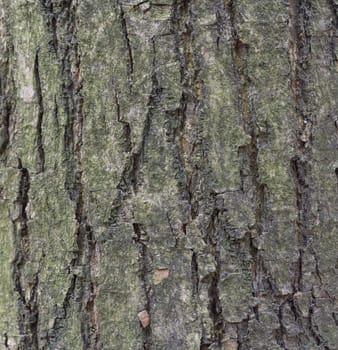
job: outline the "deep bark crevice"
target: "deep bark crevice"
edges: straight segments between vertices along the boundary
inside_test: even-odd
[[[66,1],[59,3],[44,1],[42,3],[45,14],[47,27],[52,33],[52,50],[56,55],[56,59],[60,66],[61,86],[66,122],[64,128],[63,142],[64,148],[64,160],[66,167],[66,173],[65,188],[71,200],[75,202],[75,217],[77,224],[75,239],[77,246],[74,259],[70,262],[70,268],[74,269],[78,266],[85,266],[85,276],[80,276],[73,272],[70,285],[67,291],[62,305],[63,311],[61,316],[56,316],[53,327],[49,332],[49,345],[56,344],[58,338],[61,334],[63,326],[73,299],[80,298],[79,310],[81,317],[81,336],[84,349],[98,350],[99,344],[99,330],[96,300],[98,289],[96,278],[98,267],[98,249],[93,230],[89,222],[85,202],[85,190],[82,160],[83,128],[84,122],[82,89],[83,85],[81,70],[81,54],[77,39],[76,16],[77,4],[72,1]],[[58,107],[55,99],[54,117],[57,127],[59,126],[58,117]],[[64,30],[64,35],[59,38],[56,29]]]
[[[130,123],[124,120],[122,115],[121,110],[119,99],[119,93],[117,89],[118,88],[114,86],[114,97],[116,109],[117,119],[118,122],[122,124],[123,128],[123,137],[122,137],[124,144],[125,152],[127,153],[131,152],[132,148],[131,134],[131,130]]]
[[[4,339],[4,345],[7,350],[9,347],[8,341],[8,337],[7,333],[4,333],[4,337],[3,335]]]
[[[237,333],[237,350],[245,350],[247,349],[248,337],[248,319],[246,319],[236,325]]]
[[[145,150],[151,127],[152,119],[161,98],[161,94],[162,90],[159,84],[156,73],[156,45],[155,40],[153,37],[150,42],[152,49],[152,88],[147,104],[148,110],[145,117],[141,136],[141,140],[136,150],[132,151],[131,138],[131,127],[129,123],[124,121],[121,113],[118,92],[115,87],[114,97],[115,101],[117,117],[117,121],[123,124],[126,138],[126,152],[129,153],[123,169],[120,180],[117,186],[117,195],[113,202],[109,222],[109,226],[114,226],[117,222],[125,200],[138,193],[139,189],[142,184],[142,169],[144,158]],[[149,350],[152,345],[151,316],[151,297],[152,291],[150,273],[152,268],[151,265],[152,257],[146,242],[147,238],[147,233],[140,223],[132,223],[134,233],[133,238],[138,250],[140,271],[140,282],[144,300],[145,298],[144,311],[148,312],[150,319],[150,324],[144,328],[141,324],[142,330],[142,346],[144,350]]]
[[[25,270],[31,259],[31,239],[28,227],[28,222],[27,207],[29,202],[30,176],[28,169],[23,167],[21,159],[18,159],[20,176],[18,195],[15,202],[18,212],[18,217],[13,219],[13,226],[15,254],[12,263],[13,269],[12,273],[13,275],[14,289],[18,294],[18,322],[21,338],[19,346],[23,349],[39,349],[39,305],[38,300],[39,270],[29,280],[25,274]]]
[[[151,298],[152,294],[152,289],[150,273],[151,273],[151,263],[152,259],[147,245],[148,236],[147,233],[141,225],[137,223],[133,223],[134,237],[133,237],[138,249],[138,254],[140,274],[140,280],[144,302],[143,310],[147,311],[150,318],[150,322],[148,326],[144,327],[142,325],[142,336],[143,350],[150,350],[152,346],[152,339],[151,320],[152,314],[151,310],[152,302]]]
[[[59,113],[59,107],[57,102],[57,98],[55,94],[54,99],[54,104],[53,115],[53,119],[56,131],[56,134],[59,135],[60,131]]]
[[[45,155],[43,143],[43,131],[42,126],[44,114],[44,109],[42,92],[40,75],[39,68],[39,48],[38,48],[35,55],[34,66],[34,70],[35,90],[37,99],[38,107],[38,113],[36,127],[36,139],[37,155],[38,153],[37,160],[37,173],[44,172],[45,166]]]
[[[195,17],[192,8],[193,2],[189,0],[183,1],[173,1],[171,23],[174,35],[176,56],[180,66],[182,92],[179,107],[174,111],[167,111],[167,123],[168,127],[167,135],[172,145],[175,174],[182,204],[182,212],[183,216],[182,231],[186,235],[188,225],[200,215],[203,207],[203,214],[208,222],[208,227],[202,232],[208,254],[212,255],[215,261],[216,270],[210,274],[205,281],[208,285],[208,304],[209,316],[212,322],[212,329],[208,330],[211,334],[211,339],[208,339],[202,326],[202,334],[200,342],[200,349],[205,349],[216,345],[220,347],[223,340],[225,325],[219,293],[219,285],[221,269],[221,264],[218,243],[218,236],[219,232],[218,221],[219,208],[217,209],[216,200],[207,177],[211,176],[208,161],[206,157],[207,152],[201,134],[203,116],[199,116],[203,94],[203,84],[202,73],[203,67],[202,58],[197,45],[194,32]],[[193,295],[198,301],[199,293],[198,253],[194,251],[192,255],[192,265]],[[176,126],[170,128],[172,124]]]
[[[296,230],[298,245],[299,243],[299,256],[297,261],[295,264],[293,284],[294,293],[303,290],[302,281],[302,276],[303,254],[308,244],[308,240],[311,232],[310,223],[310,219],[311,212],[309,207],[310,201],[310,189],[307,176],[309,172],[308,163],[303,161],[297,156],[291,160],[291,172],[295,183],[296,191],[296,203],[298,212],[298,216],[296,224],[297,230]]]
[[[298,260],[294,263],[292,284],[293,292],[289,300],[290,306],[296,321],[301,329],[310,337],[312,337],[318,346],[322,345],[321,340],[316,331],[312,320],[312,316],[315,305],[315,297],[312,292],[311,302],[308,319],[303,319],[297,307],[299,307],[295,298],[295,293],[305,291],[305,284],[303,275],[304,255],[308,252],[313,255],[315,261],[314,272],[321,287],[322,285],[322,280],[319,268],[319,262],[312,245],[313,227],[315,218],[312,212],[312,168],[311,164],[312,160],[312,146],[314,139],[314,126],[316,122],[313,112],[309,107],[309,102],[313,96],[310,87],[311,75],[310,66],[311,44],[310,24],[311,16],[311,5],[309,1],[305,0],[289,0],[289,29],[290,33],[289,52],[291,71],[291,76],[290,81],[294,112],[296,120],[296,154],[291,160],[290,167],[291,177],[294,183],[298,216],[296,220],[296,235],[298,247]],[[302,345],[308,338],[299,336],[299,341]],[[324,345],[324,349],[328,348]]]
[[[276,340],[278,345],[282,347],[284,349],[286,349],[284,338],[285,336],[286,338],[287,334],[285,327],[283,323],[283,308],[286,302],[287,301],[283,301],[279,306],[277,315],[278,317],[279,325],[279,329],[276,330],[275,335]]]
[[[61,307],[56,309],[55,312],[57,314],[54,319],[52,327],[48,331],[46,340],[49,348],[54,349],[56,348],[58,340],[63,330],[65,321],[68,315],[68,310],[71,305],[71,301],[74,297],[74,293],[76,285],[77,276],[73,275],[69,286],[66,293],[63,301]],[[73,259],[70,265],[72,269],[75,265],[75,259]]]
[[[39,0],[41,1],[41,5],[46,19],[46,25],[49,32],[51,36],[51,39],[49,43],[51,52],[52,52],[56,55],[58,55],[58,42],[57,27],[58,23],[57,18],[57,14],[54,8],[54,0]]]
[[[152,88],[147,105],[148,109],[143,126],[141,140],[138,146],[135,150],[131,150],[131,128],[129,123],[123,120],[123,117],[120,108],[118,92],[115,87],[114,97],[115,101],[117,116],[117,120],[124,125],[124,132],[127,137],[126,142],[126,150],[129,154],[121,174],[120,180],[117,186],[117,196],[113,199],[109,222],[110,227],[115,224],[123,205],[123,201],[137,193],[141,184],[141,170],[144,159],[145,146],[149,135],[153,115],[161,98],[162,89],[159,85],[156,73],[156,48],[155,41],[153,38],[151,41],[153,56]]]
[[[192,253],[191,262],[191,272],[192,290],[192,294],[193,298],[197,298],[198,297],[199,287],[199,276],[198,261],[196,252],[193,251]]]
[[[311,97],[311,93],[309,90],[308,83],[310,80],[309,64],[311,51],[311,36],[309,27],[310,23],[311,5],[308,0],[289,0],[289,30],[290,34],[289,49],[289,53],[291,69],[291,73],[290,84],[295,115],[297,126],[298,151],[309,154],[311,149],[307,147],[313,143],[313,126],[315,122],[312,112],[309,108],[309,101]]]
[[[221,267],[221,263],[218,242],[219,227],[218,223],[220,211],[215,207],[210,219],[210,222],[207,229],[207,233],[206,242],[211,253],[215,260],[216,268],[215,272],[210,275],[209,296],[209,302],[208,307],[213,324],[214,338],[211,340],[219,345],[220,347],[223,340],[226,322],[223,316],[222,307],[220,296],[219,286]]]
[[[334,0],[326,0],[328,6],[332,15],[332,27],[330,31],[331,40],[330,41],[330,47],[329,45],[332,62],[331,60],[331,62],[332,68],[335,69],[335,65],[337,64],[338,58],[336,54],[337,36],[337,32],[336,32],[338,25],[338,16],[337,9],[338,7]]]
[[[315,341],[318,346],[322,345],[322,344],[324,345],[324,349],[329,350],[329,348],[322,343],[322,339],[318,330],[318,328],[315,324],[313,320],[313,316],[316,305],[316,299],[313,290],[311,292],[311,303],[309,308],[308,317],[308,321],[310,333],[312,337]]]
[[[259,297],[263,293],[265,286],[263,282],[265,278],[272,289],[272,284],[262,256],[258,247],[258,241],[263,232],[264,222],[267,215],[266,200],[268,190],[266,185],[260,181],[258,158],[259,147],[258,142],[259,135],[257,129],[257,124],[250,94],[250,87],[251,83],[248,71],[249,45],[241,40],[237,30],[238,13],[237,6],[234,0],[232,0],[227,3],[225,10],[228,16],[232,41],[232,55],[234,75],[237,81],[238,87],[238,109],[240,117],[240,122],[244,130],[250,137],[250,143],[239,148],[239,154],[242,159],[242,165],[240,170],[241,182],[241,191],[244,192],[248,191],[246,183],[249,181],[249,187],[254,187],[254,204],[255,222],[253,227],[249,227],[249,248],[252,259],[252,292],[254,297]],[[259,319],[259,309],[257,308],[255,314]]]
[[[132,86],[133,80],[134,66],[134,62],[132,48],[130,38],[128,33],[128,29],[127,24],[125,13],[123,7],[123,5],[118,2],[119,7],[121,24],[123,36],[124,36],[125,44],[128,56],[127,64],[128,70],[127,74],[128,76],[130,87]]]
[[[177,184],[180,191],[181,200],[188,204],[189,210],[183,209],[185,218],[185,225],[196,218],[198,214],[198,201],[196,197],[195,185],[198,177],[196,159],[198,141],[195,134],[196,130],[196,111],[198,107],[201,91],[201,81],[199,77],[200,71],[197,54],[194,47],[193,24],[193,20],[190,8],[190,0],[180,1],[175,0],[172,6],[171,26],[175,37],[175,48],[177,59],[180,65],[182,91],[179,108],[175,111],[167,112],[168,117],[174,117],[176,126],[169,131],[173,145],[173,149],[174,167],[176,171]]]
[[[141,180],[141,173],[144,157],[145,149],[151,126],[153,115],[161,97],[161,91],[156,74],[156,48],[155,41],[153,38],[151,42],[153,53],[153,62],[152,85],[152,89],[148,103],[148,111],[144,122],[141,141],[137,152],[131,154],[130,163],[127,163],[125,168],[127,177],[122,176],[128,185],[128,193],[132,190],[134,194],[137,194],[142,181]],[[150,325],[142,329],[142,335],[143,349],[147,350],[151,349],[152,345],[151,316],[151,294],[152,292],[150,274],[152,268],[151,263],[152,259],[151,254],[144,240],[147,240],[147,234],[144,228],[139,223],[133,223],[133,227],[135,236],[134,240],[138,248],[140,264],[140,282],[144,294],[145,302],[144,309],[148,312],[150,319]]]
[[[15,97],[15,88],[11,66],[11,56],[13,53],[13,47],[5,19],[1,17],[0,22],[1,27],[0,30],[0,45],[1,43],[0,52],[0,112],[1,116],[0,123],[0,156],[4,154],[10,144],[11,134],[10,136],[11,121],[11,117],[15,109],[16,102]]]

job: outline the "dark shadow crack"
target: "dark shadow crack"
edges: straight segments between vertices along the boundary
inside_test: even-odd
[[[242,321],[236,324],[237,332],[237,350],[242,350],[247,349],[248,337],[249,318],[247,318]]]
[[[279,326],[279,330],[278,328],[275,332],[275,336],[277,343],[282,349],[286,349],[284,338],[288,335],[287,334],[285,327],[283,323],[283,308],[285,304],[288,301],[284,300],[279,306],[277,316],[278,316]]]
[[[242,159],[242,165],[240,170],[241,184],[241,191],[245,192],[249,191],[246,184],[249,179],[249,187],[254,188],[254,204],[255,222],[253,226],[249,228],[249,247],[252,260],[252,292],[254,297],[259,297],[264,291],[263,279],[269,280],[268,272],[258,246],[258,240],[262,234],[266,215],[266,208],[267,186],[261,182],[260,177],[258,159],[259,148],[258,143],[258,137],[259,137],[255,113],[250,96],[250,89],[251,83],[248,71],[248,67],[249,45],[241,40],[237,30],[238,12],[235,1],[230,0],[224,10],[229,22],[232,44],[232,56],[234,75],[237,81],[238,91],[238,109],[240,117],[239,121],[242,125],[243,129],[250,138],[250,142],[246,145],[241,146],[238,150],[239,154]],[[226,19],[219,14],[218,24],[222,29],[222,21],[225,27]],[[258,308],[255,314],[259,319]],[[220,36],[223,30],[219,30]],[[268,284],[272,284],[270,280]]]
[[[141,141],[138,146],[137,149],[132,152],[130,151],[121,174],[117,187],[118,192],[112,203],[112,206],[109,221],[110,226],[116,224],[117,219],[123,206],[123,201],[131,197],[133,193],[136,194],[141,183],[141,170],[144,158],[145,147],[150,131],[152,119],[158,104],[160,102],[162,89],[159,84],[156,74],[156,53],[155,42],[153,38],[152,43],[153,56],[152,87],[151,92],[147,104],[148,109],[143,126],[141,137]],[[117,120],[126,126],[129,137],[131,134],[131,127],[129,123],[123,120],[122,113],[121,115],[119,100],[117,91],[115,90],[114,95],[117,112]],[[131,148],[131,138],[129,138],[126,144],[127,149]]]
[[[98,256],[99,252],[93,229],[89,222],[85,200],[86,189],[84,184],[83,157],[82,151],[84,119],[83,107],[84,99],[82,93],[83,83],[81,69],[81,53],[77,38],[76,16],[77,4],[72,1],[65,1],[59,2],[42,0],[43,10],[47,14],[46,25],[52,34],[52,50],[56,55],[56,60],[60,68],[61,86],[64,112],[66,116],[63,139],[64,152],[64,161],[66,170],[65,179],[65,188],[70,198],[75,204],[75,217],[77,225],[75,236],[77,247],[74,257],[70,263],[70,268],[73,274],[62,305],[61,315],[55,317],[53,326],[49,333],[48,344],[56,347],[58,340],[61,336],[72,300],[79,300],[79,307],[81,330],[81,336],[84,349],[95,350],[100,347],[100,339],[98,315],[96,305],[96,300],[98,292],[98,284],[97,277],[99,260]],[[54,122],[57,129],[59,128],[58,111],[59,107],[55,97],[54,104]],[[75,272],[77,267],[81,267],[84,272],[83,276]],[[65,34],[59,37],[56,29]]]
[[[122,30],[125,42],[126,49],[128,56],[127,64],[128,68],[128,76],[130,87],[131,87],[133,82],[134,66],[134,62],[132,48],[130,38],[128,33],[128,29],[127,24],[125,13],[123,7],[123,5],[118,2],[120,13],[120,17]]]
[[[39,277],[39,269],[34,275],[32,279],[28,281],[25,270],[30,261],[31,257],[30,236],[28,228],[28,222],[27,207],[29,202],[30,176],[28,169],[23,167],[20,157],[18,160],[18,167],[20,174],[20,178],[18,194],[15,202],[18,213],[18,217],[12,219],[14,238],[14,248],[15,254],[12,263],[13,269],[12,273],[14,285],[14,289],[18,294],[18,320],[19,330],[21,338],[19,347],[26,350],[35,350],[39,349],[38,327],[39,315],[38,293]],[[28,289],[31,292],[27,293]]]
[[[125,200],[137,194],[142,183],[141,175],[145,150],[151,127],[153,117],[161,98],[162,89],[159,84],[156,74],[156,47],[154,37],[151,41],[152,49],[152,89],[147,104],[148,109],[145,118],[141,136],[141,140],[136,150],[131,151],[131,127],[129,123],[124,121],[121,114],[118,94],[115,88],[114,94],[117,116],[117,121],[123,124],[127,130],[127,153],[129,153],[122,172],[120,180],[117,186],[117,195],[112,204],[109,225],[113,226],[117,223],[119,215],[124,205]],[[138,223],[133,223],[133,239],[137,247],[139,257],[140,277],[140,282],[143,295],[145,301],[144,306],[144,310],[139,310],[146,312],[150,318],[150,324],[145,326],[141,323],[142,331],[142,350],[149,350],[152,345],[151,316],[151,295],[152,291],[150,274],[152,257],[146,242],[149,237],[143,226]]]
[[[137,223],[133,223],[134,237],[133,237],[138,249],[139,266],[140,276],[140,280],[143,296],[145,302],[141,311],[146,311],[150,318],[149,325],[140,325],[142,330],[142,350],[150,350],[152,346],[152,337],[151,320],[152,314],[151,310],[152,306],[151,299],[152,289],[150,273],[151,273],[151,263],[152,259],[147,245],[148,236],[147,233],[141,225]]]
[[[54,97],[54,104],[53,115],[53,119],[56,131],[56,134],[59,135],[60,131],[59,113],[59,107],[57,101],[56,94]]]
[[[310,107],[311,96],[310,85],[312,74],[310,68],[311,42],[311,31],[310,27],[311,13],[311,3],[306,0],[289,0],[289,57],[291,68],[291,73],[290,82],[296,128],[296,138],[295,143],[296,155],[290,160],[290,176],[293,181],[296,195],[296,206],[297,210],[296,229],[296,234],[298,249],[298,260],[294,264],[292,271],[293,276],[292,281],[293,294],[289,300],[291,309],[300,328],[312,337],[317,345],[322,345],[321,340],[315,330],[312,320],[312,315],[315,303],[314,294],[312,296],[308,319],[303,319],[301,314],[298,310],[297,302],[294,297],[295,292],[304,291],[303,270],[303,264],[304,255],[307,251],[312,254],[315,261],[314,272],[321,288],[322,286],[322,280],[319,268],[319,262],[312,245],[313,227],[315,218],[312,212],[312,190],[313,184],[311,163],[313,158],[312,146],[314,138],[313,126],[316,122],[315,117]],[[299,336],[300,344],[305,341]]]
[[[13,46],[10,39],[10,35],[7,28],[7,24],[2,16],[0,20],[1,25],[0,34],[0,107],[0,112],[1,116],[0,121],[0,156],[5,153],[10,143],[11,116],[16,107],[15,92],[15,87],[12,72],[10,65],[11,56],[13,53]]]
[[[122,124],[123,128],[123,134],[122,138],[124,143],[125,152],[129,153],[132,149],[131,134],[131,130],[130,123],[124,120],[121,111],[119,99],[119,94],[117,90],[117,87],[114,86],[114,99],[116,108],[117,120],[118,122]]]
[[[6,349],[9,349],[8,336],[7,332],[6,334],[5,332],[3,336],[4,338],[4,345]]]
[[[37,173],[44,172],[45,166],[45,155],[43,143],[43,130],[42,126],[44,114],[43,97],[42,92],[40,75],[39,68],[39,48],[37,48],[35,56],[34,65],[34,74],[35,90],[37,99],[38,107],[38,113],[36,127],[36,144],[38,156],[37,159]]]
[[[186,224],[197,217],[199,209],[198,201],[196,197],[195,185],[198,181],[198,176],[196,159],[198,141],[196,135],[196,113],[201,96],[202,84],[200,77],[200,71],[197,54],[194,45],[193,22],[190,0],[179,1],[175,0],[172,5],[172,9],[171,24],[175,39],[175,48],[176,54],[180,67],[180,76],[182,88],[182,92],[180,100],[180,106],[174,111],[167,111],[167,117],[176,119],[174,125],[170,125],[169,118],[167,123],[168,127],[168,134],[173,145],[172,149],[174,162],[175,175],[180,193],[180,199],[187,204],[189,211],[182,207],[185,223]]]
[[[68,310],[71,305],[71,301],[74,297],[74,293],[76,284],[76,280],[77,276],[73,275],[69,286],[62,304],[61,308],[56,310],[57,316],[55,316],[54,321],[52,327],[48,330],[47,335],[47,343],[49,348],[54,349],[58,346],[57,345],[58,339],[62,332],[64,328],[65,321],[68,315]],[[75,266],[75,259],[72,259],[71,267]]]
[[[289,0],[289,30],[290,34],[289,45],[289,57],[291,68],[291,75],[290,84],[294,110],[297,126],[297,139],[298,143],[297,147],[300,152],[305,148],[312,144],[313,140],[313,133],[312,128],[315,121],[312,112],[309,108],[310,97],[308,85],[311,73],[309,70],[309,61],[311,50],[311,38],[309,26],[310,25],[311,3],[307,0]]]
[[[333,0],[326,0],[328,6],[332,15],[332,22],[331,20],[332,25],[330,31],[330,45],[331,63],[333,70],[335,70],[335,66],[338,62],[338,58],[336,53],[337,39],[337,35],[336,31],[338,26],[338,15],[337,11],[338,7],[336,2]]]
[[[294,293],[303,289],[302,282],[302,269],[304,252],[308,245],[308,241],[311,234],[311,208],[309,208],[311,201],[311,192],[308,177],[310,172],[309,163],[302,160],[297,156],[291,159],[291,174],[296,191],[296,203],[298,214],[296,225],[296,232],[299,249],[299,256],[294,268],[293,279],[293,285]]]
[[[50,42],[49,40],[50,51],[56,55],[58,55],[58,51],[57,22],[57,18],[58,14],[57,14],[55,9],[54,0],[40,0],[40,1],[43,11],[45,18],[47,28],[51,37]]]
[[[192,290],[192,294],[193,298],[197,298],[198,297],[199,289],[199,278],[198,261],[196,252],[193,251],[192,253],[191,260],[191,274]]]
[[[315,323],[313,319],[314,311],[315,313],[316,303],[316,299],[314,291],[312,287],[311,294],[311,303],[309,307],[308,316],[308,322],[310,333],[310,334],[315,341],[317,346],[322,347],[326,350],[330,350],[331,349],[327,346],[325,341],[321,335],[317,325]]]
[[[215,260],[216,267],[215,271],[211,273],[210,278],[209,291],[208,289],[209,297],[209,302],[208,307],[211,318],[213,322],[214,338],[211,340],[219,345],[220,347],[223,340],[225,328],[225,320],[223,316],[222,307],[220,296],[219,286],[221,267],[221,263],[219,250],[218,243],[218,217],[221,211],[214,205],[214,209],[211,215],[210,221],[207,230],[206,242]]]

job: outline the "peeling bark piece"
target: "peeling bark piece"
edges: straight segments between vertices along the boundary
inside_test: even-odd
[[[225,342],[225,350],[236,350],[238,349],[238,345],[237,340],[231,339],[230,339]]]
[[[150,316],[147,310],[142,310],[142,311],[138,313],[138,317],[141,323],[143,328],[145,328],[149,326],[150,322]]]
[[[163,280],[168,278],[169,276],[169,270],[167,269],[157,269],[159,270],[155,270],[153,276],[153,283],[156,285],[160,284]]]

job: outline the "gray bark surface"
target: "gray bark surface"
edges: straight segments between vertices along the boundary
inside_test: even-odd
[[[207,350],[338,350],[338,260],[337,203],[338,181],[337,46],[337,2],[333,0],[99,0],[0,0],[0,264],[0,349]]]

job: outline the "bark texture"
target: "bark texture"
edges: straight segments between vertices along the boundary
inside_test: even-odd
[[[0,349],[207,350],[316,350],[338,350],[338,260],[337,204],[338,181],[337,49],[336,44],[337,2],[332,0],[0,0],[0,76],[1,106],[0,151]]]

